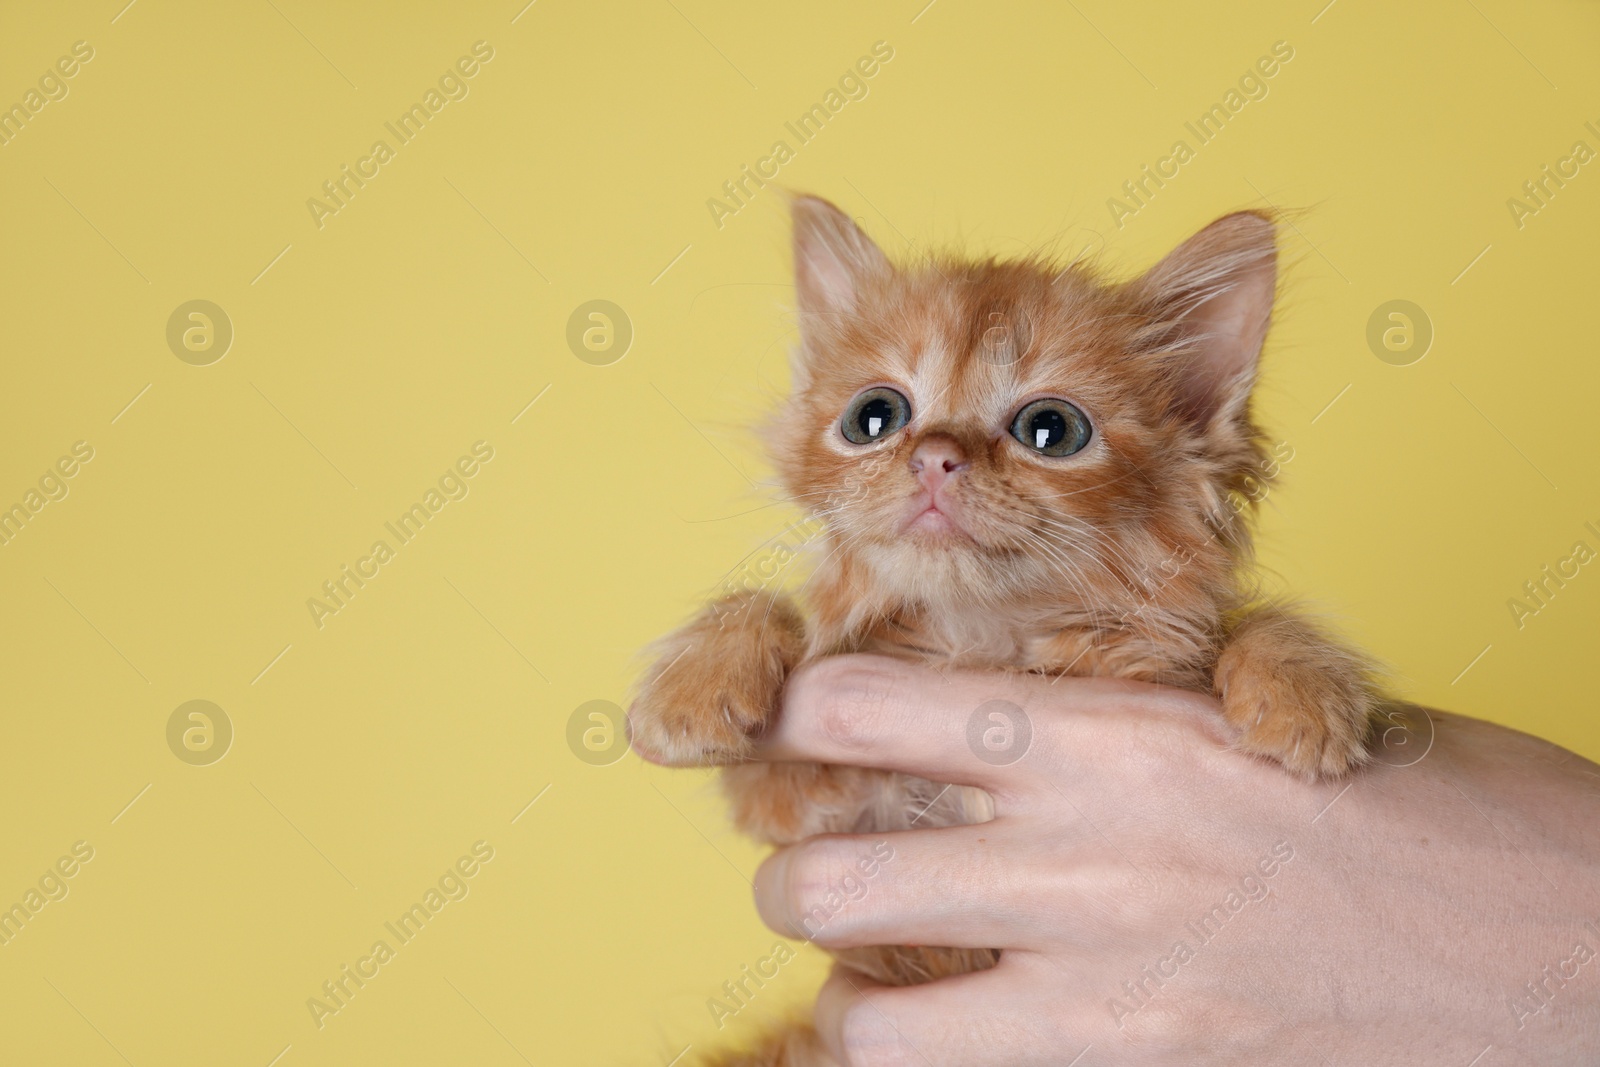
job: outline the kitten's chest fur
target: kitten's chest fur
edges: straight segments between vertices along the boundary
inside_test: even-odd
[[[1221,629],[1220,622],[1183,618],[1151,610],[1114,613],[1064,608],[1052,612],[1012,613],[952,608],[941,611],[909,610],[891,614],[850,642],[850,650],[918,660],[941,669],[1008,670],[1057,675],[1112,676],[1206,690]]]

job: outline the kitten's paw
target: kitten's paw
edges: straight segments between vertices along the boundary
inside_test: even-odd
[[[629,714],[632,746],[648,760],[674,766],[698,766],[736,763],[748,758],[753,738],[776,711],[785,680],[803,652],[803,620],[787,599],[748,593],[716,601],[694,620],[661,643],[659,660],[645,676]]]
[[[1214,681],[1225,719],[1239,732],[1238,748],[1279,762],[1294,774],[1308,779],[1341,777],[1366,761],[1370,724],[1380,705],[1365,659],[1328,639],[1299,618],[1278,612],[1253,615],[1237,630],[1219,660]]]
[[[1308,779],[1340,777],[1366,761],[1367,726],[1377,703],[1363,690],[1334,685],[1322,674],[1292,667],[1272,671],[1234,669],[1224,682],[1219,674],[1224,718],[1239,731],[1238,749],[1278,761],[1295,774]]]

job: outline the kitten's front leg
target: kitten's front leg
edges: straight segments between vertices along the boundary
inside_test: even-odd
[[[721,599],[708,605],[696,618],[660,643],[660,659],[645,676],[630,712],[633,745],[658,762],[679,766],[731,764],[747,759],[753,738],[777,711],[783,685],[804,652],[804,620],[790,599],[765,593],[743,593]]]
[[[1217,664],[1213,682],[1227,721],[1241,732],[1239,748],[1275,760],[1303,778],[1339,777],[1365,761],[1370,722],[1381,701],[1367,658],[1337,642],[1291,608],[1269,605],[1253,610],[1233,628]]]

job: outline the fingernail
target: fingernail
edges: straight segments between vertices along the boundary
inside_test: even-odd
[[[779,850],[765,860],[758,869],[753,882],[756,907],[763,921],[775,931],[788,936],[797,936],[791,928],[789,918],[784,912],[782,897],[787,878],[787,870],[790,859],[790,849],[784,848]]]

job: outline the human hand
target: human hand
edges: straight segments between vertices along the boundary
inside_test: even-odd
[[[847,875],[866,887],[815,930],[825,948],[907,943],[1005,950],[997,968],[906,989],[877,986],[837,968],[815,1008],[822,1039],[841,1064],[1278,1065],[1590,1066],[1600,1058],[1600,767],[1548,743],[1479,721],[1408,708],[1409,732],[1394,732],[1373,765],[1345,782],[1307,784],[1231,750],[1213,700],[1194,693],[1116,680],[949,673],[871,656],[821,660],[792,678],[777,727],[761,743],[759,758],[884,767],[985,789],[995,797],[996,819],[982,825],[810,839],[772,855],[756,875],[757,906],[768,925],[788,936]],[[1023,708],[1032,738],[1013,764],[996,767],[968,744],[974,710],[995,699]],[[863,857],[880,859],[863,883]]]

